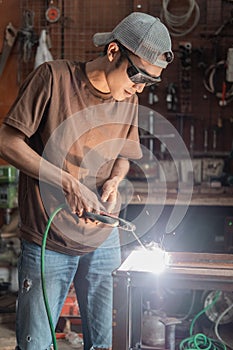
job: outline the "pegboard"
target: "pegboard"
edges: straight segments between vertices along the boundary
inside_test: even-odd
[[[177,128],[185,142],[192,156],[197,157],[203,156],[220,157],[224,157],[228,155],[233,146],[233,95],[229,104],[225,106],[221,106],[221,98],[217,97],[206,89],[204,82],[206,78],[210,78],[206,74],[208,68],[220,61],[225,62],[215,70],[213,81],[216,89],[221,95],[225,78],[225,71],[228,48],[233,47],[233,2],[225,0],[196,0],[200,13],[200,17],[198,23],[192,31],[185,35],[177,36],[172,35],[173,50],[175,55],[174,62],[162,73],[162,83],[151,92],[155,94],[155,102],[151,103],[150,90],[146,90],[140,97],[141,104],[146,105],[158,112],[166,118]],[[141,9],[145,9],[144,3],[148,3],[146,8],[149,14],[160,17],[169,28],[168,24],[164,19],[162,12],[162,5],[163,1],[157,1],[149,0],[146,2],[141,1],[142,6]],[[183,0],[169,0],[170,5],[169,10],[172,14],[181,15],[185,13],[191,1]],[[176,88],[176,94],[177,102],[173,109],[169,107],[167,100],[168,96],[168,91],[171,86]],[[182,69],[182,47],[190,48],[187,57],[190,61],[190,69],[186,68]],[[192,24],[195,19],[193,13],[187,26],[184,30]],[[155,150],[159,150],[159,146],[155,144]],[[233,84],[227,84],[227,90]],[[184,82],[189,80],[189,85]]]
[[[220,107],[220,99],[206,89],[203,82],[207,68],[221,60],[226,60],[228,48],[233,46],[233,27],[232,23],[233,9],[233,2],[226,0],[196,0],[200,11],[200,17],[194,29],[184,36],[172,36],[173,50],[175,54],[174,62],[163,72],[161,85],[151,92],[157,96],[154,102],[150,102],[150,89],[146,88],[140,96],[140,103],[150,107],[164,116],[177,128],[193,156],[226,156],[232,148],[233,130],[233,101],[224,107]],[[42,29],[46,29],[51,39],[51,52],[54,59],[66,58],[66,59],[86,61],[95,57],[101,52],[102,48],[96,48],[92,42],[92,35],[97,32],[110,31],[120,20],[133,11],[142,11],[163,18],[162,8],[163,0],[158,1],[150,0],[116,0],[112,1],[104,0],[55,0],[51,1],[29,0],[20,0],[20,7],[22,22],[22,28],[25,11],[30,11],[34,14],[33,23],[33,32],[38,38]],[[19,64],[19,76],[21,81],[33,68],[36,45],[31,48],[31,55],[26,63],[21,46]],[[190,1],[186,0],[170,0],[169,10],[177,15],[185,12]],[[182,68],[181,47],[191,46],[190,54],[191,66],[189,71]],[[46,18],[46,11],[51,5],[59,8],[60,18],[51,24]],[[171,86],[176,87],[177,103],[174,109],[169,109],[167,101],[168,90]],[[221,71],[217,71],[215,82],[217,90],[221,91],[224,78]],[[186,26],[190,26],[195,19],[193,14]],[[182,82],[188,78],[190,82],[189,87]]]
[[[25,18],[29,14],[33,19],[33,31],[38,40],[40,34],[42,29],[46,29],[51,41],[51,46],[50,50],[54,59],[65,59],[86,61],[93,58],[100,49],[97,49],[92,42],[92,37],[95,32],[111,31],[116,24],[133,10],[133,1],[125,0],[121,0],[112,2],[104,0],[55,0],[51,1],[31,0],[21,0],[20,7],[22,23],[22,27],[25,28]],[[21,50],[20,68],[23,79],[33,68],[36,46],[36,42],[32,48],[30,56],[28,60],[24,59],[25,55],[22,47]],[[48,21],[46,16],[47,12],[50,7],[54,7],[58,9],[60,16],[57,21],[52,22]]]

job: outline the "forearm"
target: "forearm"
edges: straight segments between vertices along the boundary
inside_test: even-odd
[[[124,179],[127,174],[129,170],[129,163],[128,159],[124,158],[117,158],[115,162],[112,170],[110,178],[112,179],[115,178],[119,181],[117,182],[119,182]]]
[[[66,193],[66,198],[73,212],[82,215],[83,211],[91,211],[94,209],[98,212],[100,204],[95,194],[83,185],[75,178],[70,174],[44,159],[31,148],[27,144],[25,141],[25,135],[19,131],[11,127],[3,125],[0,131],[0,156],[8,162],[29,176],[38,180],[48,183],[61,189]]]

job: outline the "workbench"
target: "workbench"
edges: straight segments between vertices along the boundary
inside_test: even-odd
[[[205,183],[198,185],[192,186],[186,183],[162,183],[152,179],[149,181],[144,181],[136,180],[122,182],[120,189],[122,203],[126,203],[132,205],[139,205],[143,204],[154,205],[186,205],[188,204],[192,206],[233,206],[233,187],[211,187],[211,184]],[[188,202],[189,196],[191,200]],[[133,195],[131,194],[133,189]]]
[[[233,291],[233,254],[186,253],[169,252],[164,261],[164,269],[156,272],[154,268],[155,266],[155,256],[156,252],[140,250],[136,250],[131,253],[117,270],[113,272],[114,291],[113,294],[113,350],[146,349],[141,343],[142,294],[146,287],[151,290],[159,288],[201,290],[210,290]]]

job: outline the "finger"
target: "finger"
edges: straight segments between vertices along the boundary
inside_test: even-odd
[[[110,193],[111,195],[112,190],[108,189],[110,190],[107,190],[105,189],[102,194],[101,199],[104,203],[105,202],[109,199]]]
[[[82,208],[80,209],[76,209],[76,212],[79,217],[82,217],[83,215],[83,209]]]
[[[116,202],[109,202],[108,208],[108,212],[111,213],[112,213],[115,207]]]
[[[74,196],[70,195],[67,195],[66,198],[67,203],[70,208],[70,209],[72,213],[72,214],[76,214],[76,208],[77,210]]]

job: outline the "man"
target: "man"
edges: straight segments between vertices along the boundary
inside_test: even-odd
[[[19,288],[16,327],[18,350],[43,350],[52,348],[51,336],[42,294],[40,268],[40,260],[42,240],[49,217],[60,205],[66,203],[66,207],[60,210],[52,223],[48,236],[45,254],[46,288],[54,326],[58,320],[62,306],[72,281],[76,290],[81,314],[84,340],[84,349],[111,349],[112,337],[112,271],[120,265],[120,244],[117,230],[87,218],[87,213],[97,214],[104,211],[118,215],[120,207],[118,192],[119,183],[125,176],[129,168],[128,158],[136,159],[141,157],[137,126],[137,93],[141,93],[145,86],[159,82],[162,71],[173,58],[169,33],[159,19],[143,13],[131,13],[116,26],[111,33],[96,33],[93,38],[95,45],[105,47],[104,55],[86,63],[81,63],[59,60],[43,64],[27,77],[20,90],[17,98],[5,119],[0,132],[0,155],[20,170],[19,191],[19,208],[20,216],[19,229],[22,242],[22,251],[19,260]]]

